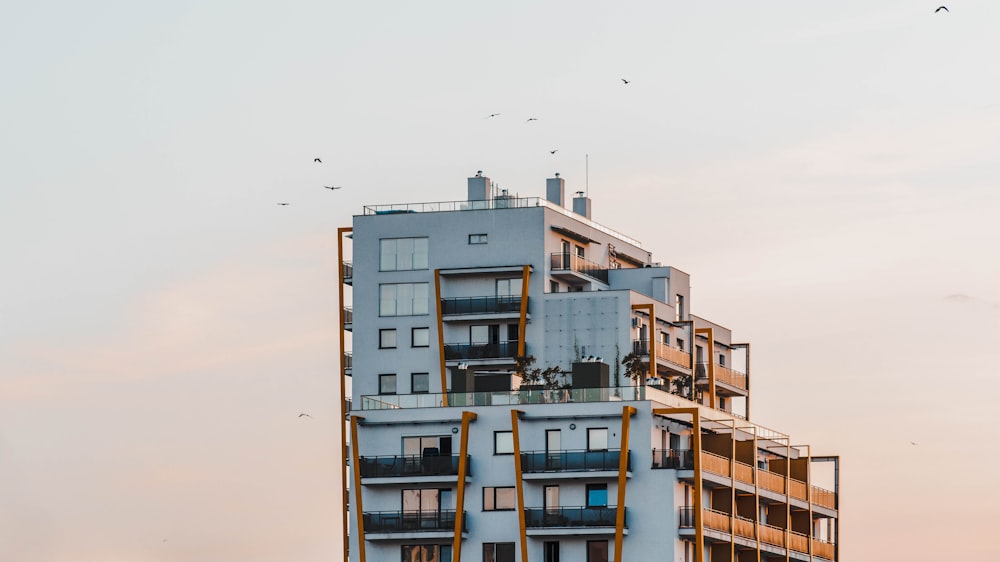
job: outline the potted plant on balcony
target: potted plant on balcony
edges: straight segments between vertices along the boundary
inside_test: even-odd
[[[560,366],[551,366],[544,369],[534,366],[536,358],[531,355],[515,357],[515,371],[522,379],[520,389],[527,392],[528,403],[536,401],[531,399],[536,391],[540,391],[537,396],[540,402],[561,402],[560,395],[571,386],[565,380],[566,373]],[[522,397],[522,402],[526,401]]]
[[[639,386],[645,385],[645,381],[648,371],[642,356],[634,352],[631,352],[622,359],[622,363],[625,368],[625,375],[632,380]]]

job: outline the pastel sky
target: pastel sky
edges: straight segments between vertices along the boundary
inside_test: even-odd
[[[955,1],[947,14],[915,0],[771,1],[356,2],[179,0],[167,2],[37,0],[2,4],[0,22],[0,559],[22,562],[328,562],[340,556],[336,231],[366,204],[459,200],[476,169],[523,197],[544,195],[544,179],[560,171],[573,192],[589,183],[595,220],[636,237],[662,262],[692,273],[692,312],[733,329],[735,339],[753,344],[753,418],[842,461],[842,559],[995,560],[1000,430],[995,421],[1000,324],[1000,33],[1000,2]]]

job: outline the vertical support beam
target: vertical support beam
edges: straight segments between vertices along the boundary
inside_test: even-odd
[[[522,280],[521,300],[519,326],[518,356],[521,357],[525,356],[526,328],[528,305],[528,297],[530,273],[530,265],[523,265]]]
[[[714,409],[716,406],[716,395],[714,365],[715,367],[714,352],[714,328],[699,328],[695,330],[695,334],[705,334],[708,340],[707,351],[707,373],[709,380],[709,406]]]
[[[614,561],[622,561],[622,554],[625,518],[625,506],[627,477],[629,453],[628,445],[629,441],[630,419],[636,412],[636,408],[629,406],[623,406],[621,431],[622,435],[619,450],[619,467],[616,514],[616,528],[614,554]]]
[[[653,409],[653,415],[665,415],[688,414],[692,416],[692,443],[691,447],[694,463],[694,471],[695,491],[693,501],[695,536],[696,545],[695,550],[695,562],[705,562],[704,551],[704,520],[702,510],[703,481],[701,467],[701,433],[699,408],[675,408]]]
[[[650,364],[649,377],[657,377],[657,361],[655,336],[656,324],[656,319],[653,304],[635,304],[631,306],[632,311],[639,310],[644,310],[648,315],[650,324],[650,328],[648,345],[649,349],[649,366]]]
[[[464,500],[466,479],[468,468],[468,446],[470,423],[477,418],[477,414],[473,412],[463,411],[462,418],[460,456],[458,468],[458,477],[456,501],[456,514],[453,545],[452,549],[454,562],[461,562],[462,535],[464,530]]]
[[[521,562],[528,562],[528,554],[526,530],[525,510],[523,490],[523,476],[521,462],[521,454],[519,438],[519,415],[524,413],[519,410],[511,410],[512,436],[514,447],[514,456],[515,478],[520,537],[521,557]]]
[[[812,462],[811,449],[811,445],[806,445],[807,452],[806,473],[806,500],[808,505],[809,511],[808,542],[808,550],[810,562],[814,561],[813,546],[813,497],[811,479],[811,466]]]
[[[345,334],[344,291],[344,234],[354,231],[352,227],[342,227],[337,229],[338,284],[339,322],[340,406],[340,419],[339,423],[343,424],[347,418],[346,405],[346,368],[344,362]],[[342,484],[341,489],[343,512],[342,522],[343,526],[344,548],[344,559],[348,561],[349,545],[348,533],[349,497],[347,489],[348,455],[348,442],[345,427],[341,424],[342,448]],[[355,472],[358,467],[354,465]]]
[[[440,368],[440,376],[442,399],[442,406],[448,406],[447,378],[446,369],[443,327],[442,311],[440,269],[435,269],[434,275],[436,304],[437,328],[439,348]]]
[[[359,454],[358,423],[361,418],[361,416],[351,415],[351,437],[352,463],[354,478],[354,486],[358,535],[358,544],[359,558],[360,562],[366,562],[366,550],[364,524]]]
[[[735,537],[736,539],[736,514],[737,510],[736,495],[736,462],[735,458],[736,452],[736,419],[731,420],[732,427],[731,440],[730,470],[731,492],[730,515],[730,542],[731,550],[730,561],[736,562]]]
[[[791,512],[790,503],[791,499],[790,490],[790,477],[791,453],[790,438],[786,438],[785,473],[784,483],[786,514],[784,537],[785,558],[786,562],[790,562],[790,544]]]
[[[756,562],[761,562],[760,518],[759,472],[759,467],[758,428],[752,425],[753,437],[753,468],[754,490],[755,509],[754,518],[756,549]]]

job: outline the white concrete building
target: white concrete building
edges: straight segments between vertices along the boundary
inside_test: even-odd
[[[349,437],[344,444],[350,499],[346,498],[350,561],[459,562],[529,562],[838,560],[838,457],[818,457],[783,434],[750,422],[750,345],[733,341],[730,330],[693,314],[688,273],[658,263],[638,241],[590,220],[590,200],[580,194],[567,210],[563,178],[547,179],[545,198],[523,198],[500,192],[481,173],[469,179],[467,197],[461,201],[369,206],[339,233],[341,318],[342,377],[350,377]],[[545,384],[515,360],[533,356],[537,369],[558,368]],[[832,475],[822,488],[813,479],[820,473]]]

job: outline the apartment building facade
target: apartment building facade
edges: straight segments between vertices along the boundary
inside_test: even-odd
[[[522,197],[499,192],[482,173],[468,179],[466,198],[458,201],[369,206],[339,233],[342,366],[345,412],[345,525],[351,561],[458,562],[650,561],[838,560],[839,458],[815,455],[783,434],[750,421],[750,344],[733,340],[731,330],[693,314],[688,273],[657,263],[639,241],[591,220],[591,200],[579,192],[569,205],[562,177],[546,179],[546,197]],[[543,381],[532,370],[550,369]]]

